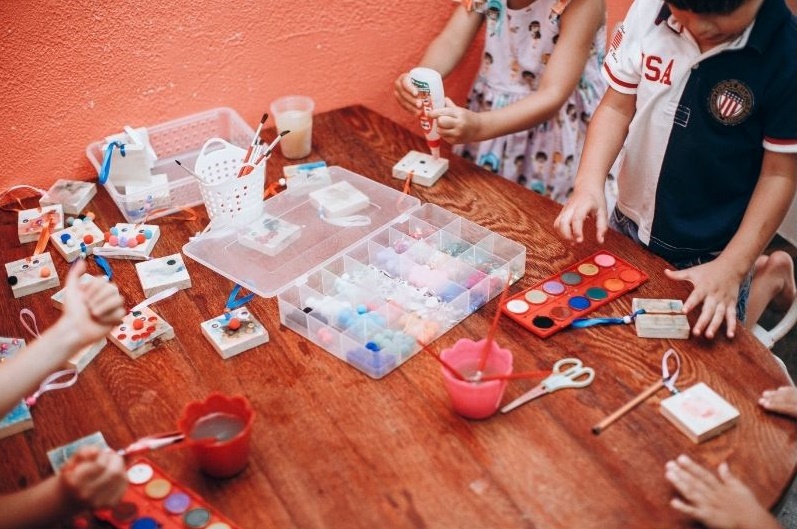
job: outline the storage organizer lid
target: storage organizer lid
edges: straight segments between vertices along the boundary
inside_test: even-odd
[[[306,189],[297,191],[287,190],[265,201],[263,205],[264,215],[244,228],[214,227],[204,234],[193,239],[182,248],[185,255],[263,297],[272,297],[295,282],[301,283],[306,275],[356,244],[372,233],[386,226],[420,205],[419,199],[337,166],[331,166],[329,170],[331,185],[344,181],[369,198],[367,206],[355,213],[362,222],[362,216],[369,218],[371,223],[353,222],[354,226],[341,226],[346,220],[320,213],[316,200],[312,200]],[[269,246],[264,242],[264,251],[258,251],[250,241],[247,245],[238,242],[259,226],[275,218],[292,227],[293,234],[285,247],[274,252],[266,250]],[[298,225],[298,237],[295,229]]]

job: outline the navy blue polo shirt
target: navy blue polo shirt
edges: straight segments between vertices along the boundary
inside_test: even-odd
[[[721,251],[736,233],[757,182],[765,150],[784,153],[797,153],[797,22],[782,0],[764,0],[755,20],[740,36],[702,54],[692,36],[673,18],[663,0],[636,0],[611,42],[604,65],[604,75],[614,90],[636,96],[636,111],[621,154],[618,208],[639,226],[639,240],[665,259],[676,261]]]

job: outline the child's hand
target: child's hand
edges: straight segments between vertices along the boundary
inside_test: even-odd
[[[693,334],[698,337],[705,332],[705,337],[710,339],[714,337],[724,321],[726,325],[726,333],[728,338],[734,338],[737,321],[736,307],[738,296],[739,287],[743,278],[738,276],[718,258],[708,263],[677,271],[665,270],[665,274],[669,279],[691,282],[693,290],[685,302],[683,310],[686,314],[702,303],[701,313],[693,329]]]
[[[480,137],[481,116],[477,113],[456,105],[450,98],[445,98],[445,107],[441,109],[435,109],[429,112],[429,119],[437,119],[437,129],[440,136],[450,143],[455,144],[467,143],[484,139]]]
[[[767,390],[763,392],[762,396],[758,401],[760,405],[769,411],[785,414],[797,419],[797,387],[791,386],[784,386],[774,390]]]
[[[698,520],[710,528],[720,529],[765,528],[778,523],[761,505],[748,487],[731,473],[726,463],[722,463],[718,469],[718,477],[693,461],[685,455],[681,455],[674,461],[667,462],[665,476],[683,497],[685,501],[675,498],[670,501],[672,507]]]
[[[58,324],[63,331],[66,337],[73,337],[79,348],[95,342],[104,336],[116,325],[120,323],[126,312],[123,304],[123,300],[116,286],[101,277],[92,277],[87,283],[81,283],[80,277],[85,270],[85,264],[82,259],[72,265],[67,276],[64,299],[64,314]]]
[[[115,506],[121,499],[127,487],[127,480],[124,462],[121,456],[110,450],[102,450],[96,447],[86,447],[81,449],[68,461],[59,474],[60,483],[67,497],[85,507],[92,509],[110,507]]]
[[[596,236],[599,243],[603,244],[608,225],[608,217],[606,201],[603,186],[599,189],[581,188],[577,187],[555,220],[553,226],[565,239],[570,241],[574,240],[580,244],[584,239],[584,221],[594,213],[596,220]]]
[[[418,117],[421,113],[421,102],[418,98],[418,90],[411,84],[409,73],[403,73],[394,81],[394,95],[401,106],[407,111]]]

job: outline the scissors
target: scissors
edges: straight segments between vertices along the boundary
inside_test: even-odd
[[[582,388],[592,383],[596,372],[590,367],[584,367],[582,361],[576,358],[565,358],[557,361],[553,366],[552,373],[533,389],[527,392],[505,406],[501,410],[502,414],[508,412],[536,398],[563,388]]]

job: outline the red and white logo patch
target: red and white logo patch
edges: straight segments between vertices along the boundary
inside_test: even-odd
[[[726,80],[715,85],[711,91],[708,103],[710,112],[714,118],[722,124],[731,126],[736,125],[744,121],[752,112],[754,101],[753,93],[747,85],[740,81],[736,80]]]

